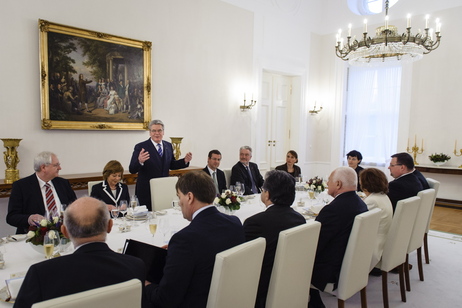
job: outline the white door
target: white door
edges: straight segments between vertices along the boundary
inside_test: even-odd
[[[257,146],[259,161],[258,163],[260,170],[265,172],[275,168],[277,166],[285,163],[285,158],[290,142],[290,126],[289,124],[292,81],[290,77],[267,72],[263,72],[262,81],[261,104],[259,108],[259,113]]]

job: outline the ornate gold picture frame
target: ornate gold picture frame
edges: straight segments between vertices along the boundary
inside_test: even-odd
[[[39,19],[41,87],[41,117],[42,129],[114,130],[147,130],[151,115],[151,42],[135,40],[98,32],[66,26]]]

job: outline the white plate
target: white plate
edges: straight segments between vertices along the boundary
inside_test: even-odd
[[[27,236],[26,234],[18,234],[14,235],[10,235],[6,237],[7,241],[12,242],[16,242],[24,240],[28,237]]]
[[[159,211],[154,212],[158,215],[166,215],[167,213],[167,211],[166,210],[163,210]]]
[[[10,295],[8,291],[6,286],[4,286],[4,287],[0,289],[0,301],[8,303],[14,304],[14,301],[6,301],[10,299]]]
[[[126,217],[127,220],[133,220],[138,221],[145,220],[147,219],[147,215],[137,216],[136,215],[133,219],[133,216],[127,214]]]

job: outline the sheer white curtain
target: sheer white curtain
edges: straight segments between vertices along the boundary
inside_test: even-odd
[[[401,74],[401,66],[386,66],[384,67],[350,67],[348,75],[347,100],[345,115],[345,127],[344,154],[354,149],[362,153],[363,157],[363,164],[375,164],[378,166],[384,166],[391,155],[396,152],[400,96]]]

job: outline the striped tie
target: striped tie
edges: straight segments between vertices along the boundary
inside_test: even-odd
[[[54,197],[53,192],[49,183],[46,183],[45,186],[46,203],[48,211],[51,217],[56,216],[57,214],[57,210],[56,203]]]
[[[161,158],[163,154],[161,145],[160,144],[159,142],[157,145],[158,146],[158,150],[157,150],[160,156]]]

